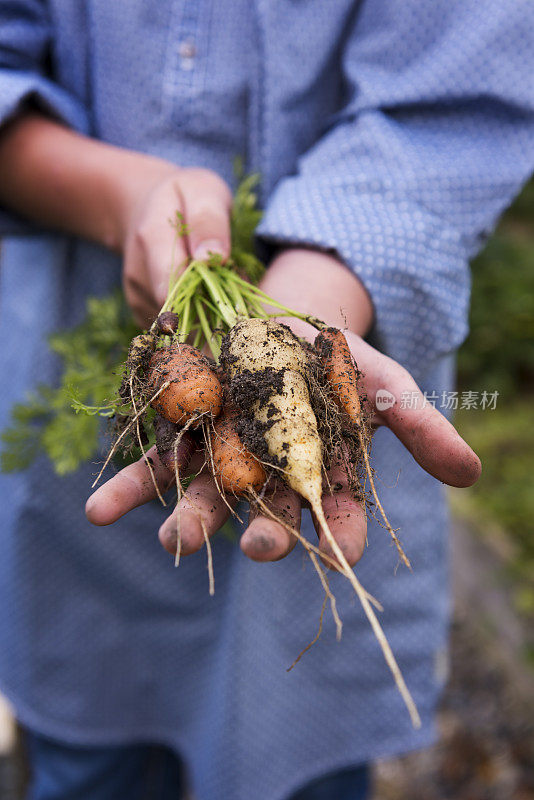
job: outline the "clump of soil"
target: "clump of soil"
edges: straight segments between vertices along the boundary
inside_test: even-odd
[[[156,442],[156,448],[159,455],[162,456],[172,449],[181,429],[180,426],[167,420],[157,413],[153,423]]]
[[[234,376],[229,385],[229,394],[232,404],[241,411],[236,421],[236,430],[242,442],[262,463],[283,469],[287,464],[287,460],[284,456],[280,458],[270,454],[265,439],[265,432],[272,426],[274,418],[265,424],[255,418],[253,411],[257,406],[268,406],[268,416],[273,417],[276,412],[275,404],[269,403],[271,397],[281,392],[283,388],[284,370],[277,370],[270,367],[257,372],[246,370]]]

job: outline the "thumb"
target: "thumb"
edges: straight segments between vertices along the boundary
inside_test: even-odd
[[[185,173],[180,182],[180,187],[184,204],[184,214],[187,225],[189,253],[194,259],[205,260],[210,252],[219,254],[225,259],[230,255],[230,213],[232,202],[231,191],[225,182],[214,173],[207,170],[192,170]]]

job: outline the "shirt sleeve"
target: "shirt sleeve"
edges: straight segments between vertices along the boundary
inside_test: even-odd
[[[24,109],[30,107],[38,110],[82,132],[88,131],[88,120],[86,110],[80,101],[54,81],[52,75],[53,55],[53,28],[45,0],[8,0],[0,3],[0,127]],[[28,232],[30,228],[26,222],[0,207],[0,235]]]
[[[517,0],[433,0],[429,2],[398,0],[366,0],[342,55],[348,101],[316,145],[299,159],[297,173],[281,180],[270,199],[258,235],[267,246],[299,243],[334,251],[363,282],[376,310],[373,337],[380,348],[418,374],[440,356],[456,348],[466,335],[469,297],[469,261],[534,168],[534,4]]]

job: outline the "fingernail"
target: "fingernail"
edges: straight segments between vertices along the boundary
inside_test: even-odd
[[[218,240],[214,239],[210,239],[200,243],[196,248],[192,256],[197,260],[204,260],[208,259],[210,254],[218,254],[224,257],[225,253],[223,244]]]

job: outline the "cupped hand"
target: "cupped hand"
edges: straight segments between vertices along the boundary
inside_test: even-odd
[[[344,329],[353,356],[363,374],[361,387],[369,402],[375,424],[388,426],[423,468],[438,480],[456,487],[467,487],[478,479],[481,468],[479,459],[450,423],[424,399],[413,378],[404,368],[366,343],[362,337],[371,323],[372,307],[363,286],[343,265],[330,255],[304,250],[287,250],[274,260],[264,280],[263,287],[269,294],[287,306],[319,317],[328,323]],[[231,512],[209,473],[204,469],[192,482],[176,508],[159,529],[159,538],[165,549],[174,554],[177,546],[178,514],[180,518],[181,553],[185,555],[198,551],[204,545],[204,535],[212,536],[228,518]],[[297,541],[290,528],[299,529],[302,503],[298,495],[282,484],[266,486],[264,502],[269,511],[252,507],[247,527],[241,538],[241,548],[246,555],[256,561],[275,561],[292,551]],[[88,500],[86,511],[89,520],[96,525],[109,525],[129,511],[157,497],[146,463],[142,460],[124,469],[97,490]],[[343,470],[338,464],[329,475],[329,484],[335,487],[335,492],[324,491],[323,506],[331,531],[350,564],[354,565],[363,553],[366,536],[366,516],[364,504],[355,499]],[[195,451],[193,442],[185,435],[178,454],[181,475],[195,474],[204,461],[204,454]],[[164,490],[174,481],[173,471],[163,464],[155,451],[150,452],[157,484]],[[385,390],[395,400],[391,406],[376,408],[377,393]],[[314,331],[303,323],[291,321],[291,325],[299,335],[313,338]],[[332,554],[320,526],[316,523],[320,550],[332,559]],[[400,398],[410,396],[410,402],[405,409]],[[285,525],[272,518],[277,516]]]

